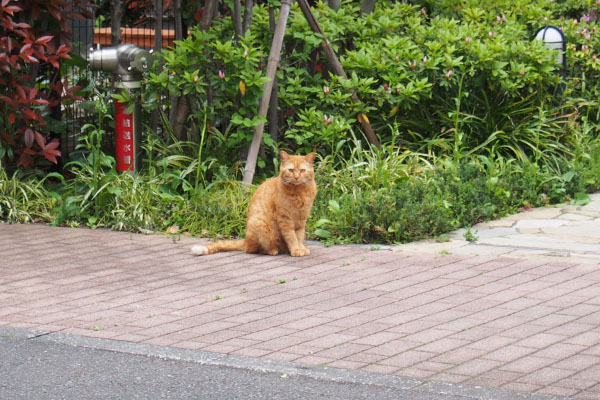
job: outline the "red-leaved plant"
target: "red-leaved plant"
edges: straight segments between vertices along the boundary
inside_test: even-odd
[[[75,18],[82,19],[93,17],[88,0],[75,0],[71,2],[60,0],[47,0],[43,2],[32,0],[19,1],[1,0],[0,7],[0,161],[6,159],[21,166],[34,166],[40,160],[44,159],[56,164],[60,154],[58,138],[49,138],[48,119],[52,118],[51,111],[68,99],[76,100],[80,98],[74,94],[80,87],[69,87],[68,80],[60,78],[60,60],[70,58],[71,42],[71,33],[70,20]]]

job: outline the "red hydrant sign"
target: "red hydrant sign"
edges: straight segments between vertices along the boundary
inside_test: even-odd
[[[134,120],[133,114],[127,112],[127,104],[115,100],[115,112],[116,152],[116,167],[117,171],[134,171],[134,159],[135,155],[134,136],[133,130]]]

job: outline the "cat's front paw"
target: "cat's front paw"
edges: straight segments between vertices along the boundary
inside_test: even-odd
[[[310,250],[308,248],[302,247],[295,250],[294,250],[290,252],[291,256],[298,257],[305,256],[310,254]]]
[[[202,245],[193,245],[191,249],[192,253],[196,255],[205,255],[209,254],[208,248],[206,246]]]

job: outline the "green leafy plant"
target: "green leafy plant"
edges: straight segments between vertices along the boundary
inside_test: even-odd
[[[475,242],[478,240],[478,236],[476,235],[477,231],[473,232],[471,229],[471,227],[467,227],[463,235],[466,241],[471,242]]]
[[[44,2],[19,2],[3,1],[0,7],[0,52],[2,56],[0,60],[0,160],[7,164],[16,164],[22,166],[46,165],[50,163],[57,163],[57,158],[61,155],[58,138],[50,136],[61,132],[63,126],[53,111],[62,103],[82,98],[75,94],[80,87],[69,85],[68,79],[60,79],[60,62],[71,58],[70,21],[75,18],[91,18],[90,3],[84,0],[76,2],[78,7],[74,7],[72,3],[55,0]],[[52,36],[47,32],[58,32]],[[68,12],[64,6],[69,3]]]

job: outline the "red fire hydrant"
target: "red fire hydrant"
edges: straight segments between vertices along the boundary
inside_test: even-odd
[[[88,58],[89,64],[91,69],[103,71],[113,74],[115,88],[128,90],[135,99],[133,92],[141,88],[142,73],[148,70],[154,61],[154,57],[151,52],[130,44],[123,44],[116,47],[109,47],[91,52]],[[131,171],[138,172],[141,168],[141,105],[138,101],[134,103],[133,111],[129,113],[130,105],[115,100],[115,154],[117,171]]]

